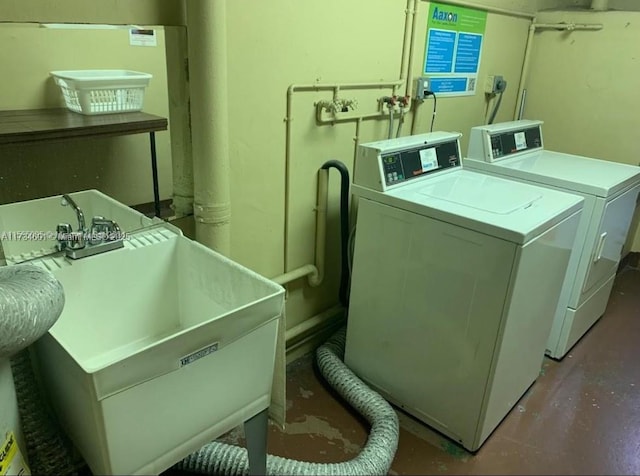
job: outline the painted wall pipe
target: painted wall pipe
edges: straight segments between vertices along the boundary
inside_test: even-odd
[[[524,12],[506,9],[498,7],[487,6],[472,2],[461,0],[447,0],[446,3],[451,5],[477,9],[480,10],[486,11],[490,13],[495,13],[507,15],[516,17],[529,18],[533,19],[535,17],[535,13]],[[423,1],[430,1],[428,0],[420,0]]]
[[[316,214],[315,255],[315,265],[308,264],[295,269],[274,278],[272,280],[281,285],[283,285],[306,276],[310,286],[315,287],[319,286],[324,279],[325,257],[326,229],[327,206],[328,200],[328,184],[329,170],[319,169],[318,176]]]
[[[576,23],[553,23],[549,24],[545,23],[535,23],[534,26],[536,30],[545,29],[564,30],[568,31],[585,30],[593,30],[595,31],[603,29],[603,25],[595,23],[594,24]]]
[[[394,95],[404,83],[406,89],[406,93],[410,98],[412,87],[411,69],[413,62],[413,49],[417,8],[420,0],[407,0],[400,70],[400,78],[395,81],[340,83],[293,84],[289,86],[287,92],[285,124],[285,171],[284,250],[284,271],[289,268],[288,251],[289,217],[290,181],[291,141],[291,133],[293,98],[294,92],[311,91],[333,91],[333,99],[337,101],[340,90],[351,90],[391,88]],[[362,120],[366,119],[387,118],[386,113],[376,113],[353,115],[333,120],[322,119],[319,111],[317,111],[319,123],[326,124],[333,124],[339,122],[345,122],[356,121],[356,135],[354,139],[356,151],[359,141],[359,133]],[[310,283],[316,279],[312,265],[305,265],[273,279],[281,285],[304,276],[310,276]],[[318,254],[318,234],[316,234],[316,257]]]
[[[333,91],[335,100],[340,89],[347,90],[395,88],[399,87],[403,84],[403,80],[396,81],[367,82],[355,83],[326,83],[304,84],[293,84],[289,86],[287,92],[285,124],[285,189],[284,212],[284,268],[285,272],[289,268],[288,251],[289,215],[290,183],[290,178],[291,146],[292,138],[291,125],[293,121],[292,113],[293,105],[293,96],[295,92],[322,91]],[[357,116],[353,116],[353,119],[357,120]],[[307,276],[305,273],[299,277]]]
[[[229,181],[229,159],[227,53],[226,0],[187,2],[187,24],[191,96],[198,99],[191,104],[192,149],[194,164],[194,217],[196,228],[196,240],[224,255],[230,255],[230,225],[231,211]]]
[[[317,203],[316,210],[315,264],[317,269],[317,275],[309,275],[309,283],[311,287],[319,286],[322,282],[324,277],[325,261],[326,225],[328,197],[328,190],[329,170],[321,169],[318,172]]]
[[[318,270],[315,265],[309,264],[297,268],[293,270],[270,279],[278,284],[283,285],[307,276],[311,276],[310,280],[316,280],[318,275],[319,275]]]
[[[518,89],[516,97],[516,104],[514,112],[514,120],[517,120],[520,113],[521,105],[523,97],[522,93],[524,89],[529,68],[530,58],[534,35],[536,29],[535,17],[529,26],[523,62]]]
[[[537,29],[551,29],[567,31],[582,30],[602,30],[603,24],[567,23],[536,23],[534,18],[529,28],[524,57],[516,100],[516,104],[513,117],[516,121],[521,114],[523,96],[526,80],[527,80],[534,35]]]
[[[165,32],[165,46],[166,54],[170,128],[173,188],[172,202],[171,206],[176,216],[180,217],[192,214],[194,197],[192,144],[189,111],[189,84],[187,71],[188,57],[187,35],[186,28],[180,27],[166,27]]]
[[[410,0],[407,1],[406,21],[405,25],[407,24],[409,15],[412,17],[409,35],[409,51],[405,75],[406,80],[405,91],[405,96],[411,99],[412,98],[413,84],[413,78],[412,74],[414,53],[415,38],[415,34],[417,22],[417,11],[420,0],[413,0],[413,4]],[[410,107],[410,101],[408,105]]]
[[[344,318],[344,313],[345,309],[340,305],[336,305],[316,315],[306,319],[299,324],[286,331],[285,336],[286,342],[289,343],[301,335],[317,327],[319,328],[325,324],[331,323],[334,324]]]

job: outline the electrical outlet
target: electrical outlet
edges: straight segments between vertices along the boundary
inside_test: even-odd
[[[423,100],[427,98],[427,92],[430,91],[430,77],[420,77],[416,79],[415,98],[418,100]]]
[[[505,89],[506,83],[501,75],[489,75],[486,79],[484,92],[487,94],[494,94],[501,93]]]

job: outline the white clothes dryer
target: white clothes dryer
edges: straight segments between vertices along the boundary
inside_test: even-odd
[[[521,120],[472,128],[467,156],[463,161],[465,168],[580,195],[585,198],[584,209],[578,229],[575,249],[570,261],[547,345],[547,355],[560,360],[596,322],[605,312],[640,190],[640,167],[545,150],[542,132],[542,121]]]

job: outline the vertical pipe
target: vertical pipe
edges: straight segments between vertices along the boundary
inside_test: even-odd
[[[522,119],[524,115],[524,111],[526,104],[526,96],[527,90],[523,89],[521,96],[520,106],[519,109],[518,113],[517,120],[521,120]]]
[[[173,185],[172,208],[177,218],[192,214],[193,210],[193,164],[189,110],[189,80],[188,73],[187,32],[184,26],[178,27],[165,27],[165,39],[170,129]]]
[[[327,204],[328,200],[328,189],[329,169],[320,169],[318,172],[316,216],[315,256],[315,265],[317,269],[317,275],[312,274],[308,277],[310,286],[317,286],[322,283],[324,276],[324,272],[326,237]]]
[[[526,42],[524,58],[521,73],[519,85],[516,98],[516,107],[514,113],[514,120],[518,118],[522,102],[522,95],[525,85],[528,73],[531,51],[536,28],[535,17],[531,22],[528,32],[527,42]]]
[[[230,166],[229,162],[227,52],[226,0],[195,0],[187,3],[187,24],[191,97],[198,98],[191,103],[192,133],[192,147],[194,163],[194,213],[197,241],[225,255],[230,255],[230,218],[231,212],[229,178]]]
[[[405,96],[412,97],[412,89],[413,81],[412,76],[413,70],[414,49],[415,41],[415,34],[417,23],[417,11],[420,0],[414,0],[411,13],[412,17],[409,40],[409,51],[407,64],[406,77],[406,81]],[[411,7],[409,1],[407,7]]]

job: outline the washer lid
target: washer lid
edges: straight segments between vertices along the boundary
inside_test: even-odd
[[[524,155],[490,163],[478,160],[464,159],[464,166],[508,176],[512,176],[520,179],[558,187],[570,191],[574,191],[606,198],[640,181],[640,167],[631,165],[545,150],[528,153]]]
[[[542,197],[540,190],[521,187],[519,183],[502,180],[497,180],[492,176],[479,177],[475,174],[456,174],[452,179],[427,185],[420,189],[418,193],[434,198],[451,202],[491,213],[504,215],[529,206]]]
[[[584,200],[581,196],[525,183],[518,182],[457,167],[453,170],[415,180],[415,182],[386,192],[381,192],[354,184],[352,190],[355,195],[449,223],[519,244],[525,244],[583,208]]]

